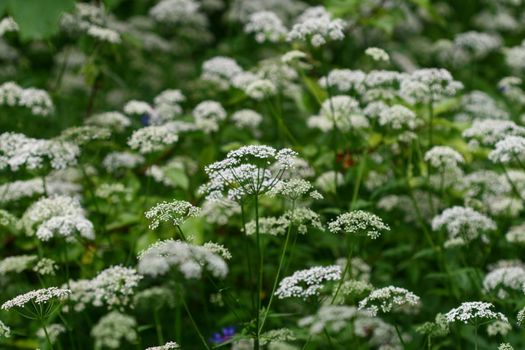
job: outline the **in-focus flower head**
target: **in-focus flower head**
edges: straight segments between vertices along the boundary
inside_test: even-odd
[[[345,233],[355,235],[365,235],[372,239],[380,237],[381,233],[385,231],[389,231],[390,227],[384,223],[382,219],[376,215],[362,210],[356,210],[341,214],[334,220],[329,223],[328,226],[329,231],[333,233]]]
[[[60,301],[67,297],[71,292],[71,291],[67,289],[63,289],[55,287],[46,288],[35,290],[19,295],[16,297],[3,303],[1,307],[2,310],[9,310],[16,307],[23,308],[26,304],[30,303],[41,304],[49,302]]]
[[[263,194],[269,191],[280,182],[284,174],[294,166],[294,160],[297,155],[296,152],[286,148],[279,151],[269,146],[258,146],[253,145],[242,147],[236,150],[229,152],[224,160],[216,162],[207,166],[205,170],[210,180],[200,189],[210,197],[220,197],[224,194],[229,198],[233,200],[240,200],[246,196]]]
[[[290,298],[292,297],[306,299],[312,296],[318,295],[326,282],[340,280],[341,276],[341,268],[337,265],[323,267],[321,266],[313,267],[309,269],[294,272],[291,276],[287,277],[280,281],[279,286],[275,293],[275,294],[279,299]]]
[[[392,286],[381,288],[373,291],[364,299],[359,302],[359,309],[369,311],[374,317],[380,311],[383,313],[388,313],[393,311],[414,312],[420,305],[420,298],[413,293],[403,288]]]
[[[163,345],[159,346],[155,346],[146,348],[146,350],[165,350],[180,349],[180,346],[175,342],[171,341],[169,342],[168,342]]]
[[[151,220],[150,229],[155,230],[161,222],[171,222],[175,226],[180,226],[189,218],[198,216],[200,212],[200,208],[194,206],[190,203],[185,201],[175,200],[171,202],[163,202],[159,203],[146,212],[145,215],[147,219]]]
[[[451,309],[445,316],[448,323],[461,322],[466,324],[473,322],[502,321],[508,323],[508,320],[506,316],[499,312],[493,311],[494,305],[490,303],[486,302],[474,301],[476,302],[466,302],[462,303],[459,307]]]

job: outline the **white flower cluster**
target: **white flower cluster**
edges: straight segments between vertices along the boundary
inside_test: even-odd
[[[259,125],[263,120],[262,115],[255,111],[250,109],[242,109],[232,114],[231,118],[237,127],[241,129],[247,129],[253,132],[253,133],[257,133]]]
[[[1,307],[2,310],[9,310],[16,307],[22,308],[28,303],[42,304],[51,301],[59,301],[63,299],[69,295],[71,291],[67,289],[63,289],[55,287],[46,288],[35,290],[19,295],[16,297],[3,303]]]
[[[201,187],[201,191],[207,194],[209,198],[222,198],[224,193],[230,199],[235,200],[239,200],[249,195],[256,195],[263,194],[269,191],[280,182],[284,174],[294,166],[294,161],[297,155],[296,152],[286,148],[278,151],[272,147],[268,146],[245,146],[233,151],[229,152],[224,160],[216,162],[207,166],[205,169],[210,181]]]
[[[196,106],[193,111],[192,114],[195,120],[195,125],[200,129],[206,133],[216,132],[219,128],[219,122],[220,122],[226,119],[227,114],[221,104],[215,101],[203,101]]]
[[[343,95],[337,95],[326,100],[322,103],[320,111],[318,115],[313,116],[308,119],[307,123],[310,128],[317,128],[325,132],[336,128],[344,132],[353,131],[368,128],[369,126],[369,122],[364,116],[360,108],[357,100],[349,96]]]
[[[447,313],[445,315],[447,322],[451,323],[459,321],[465,323],[475,322],[500,321],[508,323],[507,317],[501,313],[493,311],[494,305],[490,303],[476,301],[478,302],[466,302],[462,303],[459,307],[452,309]]]
[[[136,331],[137,324],[136,320],[132,317],[113,310],[112,312],[102,317],[94,326],[91,330],[91,335],[95,340],[95,346],[97,349],[104,348],[117,349],[121,348],[123,339],[130,343],[135,343],[138,338],[137,329]]]
[[[100,27],[95,25],[93,25],[88,28],[87,32],[87,35],[99,40],[113,44],[117,44],[121,43],[121,38],[120,34],[116,31],[112,29]]]
[[[138,151],[143,154],[145,154],[161,150],[178,141],[178,135],[171,129],[164,126],[149,126],[137,130],[132,134],[128,141],[128,145],[133,149]]]
[[[145,349],[147,350],[165,350],[180,349],[180,347],[176,342],[170,341],[163,345],[159,346],[149,347]]]
[[[32,204],[23,215],[21,219],[21,224],[27,234],[33,234],[35,231],[38,238],[44,241],[48,240],[56,235],[64,236],[69,241],[75,238],[74,236],[79,233],[83,238],[92,240],[95,236],[92,223],[87,219],[78,199],[66,196],[56,196],[49,198],[43,198]]]
[[[175,226],[180,226],[189,218],[198,216],[200,212],[200,208],[194,206],[190,203],[185,201],[175,200],[171,202],[163,202],[159,203],[146,212],[145,215],[147,219],[151,220],[150,229],[155,230],[161,222],[171,222]]]
[[[153,107],[149,104],[147,102],[135,100],[130,100],[124,105],[123,109],[124,113],[128,114],[129,115],[135,115],[152,114],[153,112]]]
[[[327,89],[335,88],[341,92],[348,92],[352,91],[362,93],[366,90],[364,84],[367,74],[360,70],[340,69],[332,69],[326,77],[322,77],[319,81],[320,86]]]
[[[484,92],[475,90],[461,96],[461,112],[455,116],[455,119],[459,121],[465,121],[485,119],[509,119],[509,114],[506,109],[502,106],[493,98]]]
[[[118,171],[122,169],[131,169],[136,167],[144,163],[144,157],[140,155],[128,152],[112,152],[107,155],[104,159],[102,163],[104,167],[108,172],[113,173]]]
[[[483,281],[483,287],[486,292],[493,292],[501,299],[508,297],[509,290],[522,291],[525,283],[525,267],[522,265],[518,265],[514,266],[505,266],[497,268],[489,272],[485,277]]]
[[[285,180],[281,181],[274,186],[269,192],[270,195],[279,195],[292,201],[296,201],[303,198],[308,199],[320,200],[324,198],[318,191],[314,189],[313,185],[309,181],[299,178],[291,178],[293,179]]]
[[[204,243],[203,247],[211,251],[212,253],[220,255],[223,259],[227,260],[231,260],[232,256],[229,250],[224,246],[218,243],[212,242],[208,242]]]
[[[448,170],[457,168],[459,164],[464,162],[464,158],[455,150],[450,147],[446,146],[434,146],[429,150],[425,153],[424,158],[425,161],[430,163],[432,167],[442,170]]]
[[[438,102],[446,98],[456,95],[459,91],[463,89],[463,85],[459,82],[454,80],[450,72],[445,69],[429,68],[424,69],[420,69],[413,72],[400,81],[401,82],[399,94],[406,100],[412,103],[420,102],[429,103]]]
[[[62,169],[75,164],[80,153],[79,147],[69,142],[54,140],[46,140],[29,138],[22,134],[6,132],[0,135],[0,169],[8,167],[13,171],[17,171],[24,166],[28,169],[38,169],[43,167],[48,161],[50,166],[54,169]]]
[[[344,37],[344,31],[346,23],[340,19],[332,19],[331,16],[323,6],[319,6],[309,8],[300,15],[290,31],[287,33],[287,40],[292,41],[296,40],[303,41],[308,41],[313,47],[319,47],[330,41],[342,40]]]
[[[102,271],[93,279],[89,283],[92,296],[92,305],[97,306],[106,305],[110,308],[119,308],[130,304],[134,291],[142,277],[135,269],[121,266],[113,266]],[[75,297],[73,292],[72,299]]]
[[[200,4],[194,0],[162,0],[149,10],[149,15],[157,22],[169,25],[182,25],[193,24],[202,25],[206,24],[206,18],[199,12]]]
[[[387,62],[391,59],[390,58],[387,52],[380,48],[374,47],[370,47],[365,50],[365,54],[369,56],[374,60],[377,61],[382,61]]]
[[[505,163],[520,162],[525,160],[525,137],[509,135],[495,144],[495,148],[490,152],[489,157],[490,160],[496,163],[496,162]]]
[[[466,129],[462,135],[467,139],[473,140],[468,144],[472,144],[473,141],[484,146],[493,146],[498,142],[502,140],[507,136],[525,136],[525,128],[509,120],[488,119],[484,120],[475,120],[470,128]]]
[[[122,39],[119,31],[125,28],[114,19],[109,17],[102,6],[93,5],[86,3],[77,3],[75,6],[75,11],[72,13],[66,13],[61,16],[61,27],[70,34],[79,35],[83,34],[95,39],[95,40],[112,44],[117,44],[121,43]]]
[[[2,37],[8,32],[15,32],[19,30],[18,24],[16,23],[12,17],[6,17],[1,20],[0,21],[0,37]]]
[[[0,322],[0,338],[9,338],[11,335],[11,329],[7,326],[1,321]]]
[[[491,231],[497,228],[496,224],[493,220],[469,207],[454,206],[445,210],[439,215],[433,218],[432,223],[432,229],[435,231],[443,229],[448,233],[448,241],[444,244],[463,245],[481,236],[483,240],[485,231]]]
[[[50,324],[46,326],[46,331],[45,332],[43,328],[38,329],[36,335],[44,341],[48,335],[48,337],[52,344],[54,344],[59,336],[61,334],[66,332],[66,328],[61,324],[55,323],[54,324]],[[46,337],[46,332],[47,330],[47,335]]]
[[[502,41],[500,37],[496,35],[481,32],[471,31],[458,34],[454,39],[454,45],[457,50],[465,51],[469,61],[473,59],[480,59],[486,56],[491,52],[495,51],[501,47]]]
[[[241,214],[241,208],[238,202],[232,200],[225,197],[221,198],[220,197],[216,198],[209,198],[204,201],[201,206],[201,215],[208,223],[220,225],[226,225],[231,217],[235,215]]]
[[[278,42],[286,36],[287,30],[282,21],[274,12],[267,11],[254,12],[250,17],[247,24],[245,25],[244,30],[247,33],[251,33],[255,34],[256,41],[260,43],[269,42]]]
[[[521,223],[523,224],[516,225],[511,227],[505,236],[507,241],[513,243],[525,244],[525,223]]]
[[[505,58],[507,65],[516,70],[517,71],[521,71],[525,70],[525,39],[520,45],[506,49],[504,50]]]
[[[375,317],[379,311],[387,313],[394,311],[412,312],[420,306],[420,298],[413,293],[403,288],[392,286],[377,289],[371,292],[369,296],[359,302],[359,309],[368,311]]]
[[[343,233],[359,235],[365,235],[372,239],[378,239],[383,231],[389,231],[390,227],[382,221],[382,219],[376,215],[362,210],[355,210],[341,214],[335,219],[328,224],[329,231],[336,234],[339,233]]]
[[[19,273],[29,268],[31,264],[33,264],[37,259],[37,255],[20,255],[18,256],[11,256],[4,259],[0,263],[0,275],[4,275],[11,272]]]
[[[379,114],[379,125],[386,126],[394,130],[400,130],[405,129],[412,130],[422,123],[416,116],[414,112],[406,107],[401,105],[393,105],[382,110]]]
[[[44,90],[33,88],[27,88],[25,89],[13,82],[6,82],[0,85],[0,105],[4,105],[12,107],[18,106],[19,107],[24,107],[29,109],[33,115],[46,116],[50,115],[54,110],[54,105],[48,93]]]
[[[45,182],[46,188],[44,188],[44,183],[42,178],[40,177],[27,180],[19,180],[0,185],[0,203],[5,203],[14,202],[26,198],[45,195],[46,189],[49,196],[58,195],[76,196],[81,190],[81,186],[68,179],[64,178],[57,171],[45,177]]]
[[[118,132],[121,132],[131,125],[130,119],[121,113],[117,111],[110,112],[106,112],[93,115],[87,119],[86,119],[85,123],[89,125],[94,125],[102,127],[105,127]]]
[[[338,265],[326,266],[328,267],[319,266],[304,270],[296,271],[292,275],[281,280],[275,294],[280,299],[295,297],[305,299],[312,296],[318,295],[323,287],[324,282],[341,280],[341,269]]]
[[[232,85],[234,78],[238,76],[243,73],[243,69],[239,66],[235,60],[229,57],[220,56],[216,56],[204,62],[202,66],[201,80],[213,82],[215,84],[221,89],[226,90]]]
[[[138,270],[141,274],[154,277],[168,273],[172,267],[176,267],[178,271],[187,279],[201,278],[204,271],[208,271],[213,276],[219,278],[224,278],[228,272],[228,266],[222,257],[212,252],[208,248],[191,244],[185,242],[172,240],[164,240],[154,244],[144,251],[140,253],[139,257]]]

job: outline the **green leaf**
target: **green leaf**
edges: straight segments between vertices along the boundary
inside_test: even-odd
[[[7,7],[10,14],[19,26],[21,38],[25,40],[32,39],[44,39],[49,37],[58,32],[60,17],[65,12],[71,11],[74,8],[75,0],[4,0],[0,5],[0,9],[4,9]]]

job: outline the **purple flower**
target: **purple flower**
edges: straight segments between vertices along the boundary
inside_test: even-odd
[[[221,332],[217,332],[213,333],[209,340],[211,343],[218,344],[223,343],[231,339],[235,334],[235,327],[231,326],[221,328]]]

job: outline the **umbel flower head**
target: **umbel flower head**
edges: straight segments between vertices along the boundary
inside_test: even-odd
[[[493,162],[507,163],[520,162],[525,161],[525,138],[520,136],[514,136],[510,135],[499,141],[495,144],[495,149],[491,151],[489,155],[489,159]]]
[[[200,189],[211,198],[216,198],[225,196],[233,200],[239,201],[248,196],[258,195],[266,193],[276,186],[281,180],[284,174],[293,167],[297,153],[287,148],[278,151],[272,147],[268,146],[253,146],[245,146],[233,151],[229,152],[224,160],[216,162],[206,167],[205,170],[210,180]]]
[[[321,266],[313,267],[309,269],[297,271],[290,276],[285,278],[280,282],[275,294],[280,299],[288,298],[292,297],[305,299],[315,295],[319,295],[324,283],[330,281],[337,281],[341,279],[341,268],[337,265],[323,267]]]
[[[435,231],[443,229],[448,233],[448,241],[444,243],[447,245],[460,245],[465,244],[481,236],[483,238],[485,232],[497,229],[496,224],[493,220],[469,207],[454,206],[445,210],[439,215],[433,218],[432,223],[432,229]]]
[[[61,236],[69,240],[73,239],[77,234],[86,239],[92,240],[95,237],[93,225],[84,215],[84,211],[76,198],[65,196],[56,196],[49,198],[43,198],[36,202],[27,209],[21,219],[21,223],[27,234],[32,235],[36,230],[36,234],[39,239],[46,241],[55,236]]]
[[[451,309],[445,316],[448,323],[451,323],[459,321],[465,323],[493,321],[500,321],[508,323],[507,317],[501,313],[493,311],[494,305],[490,303],[486,302],[481,302],[478,301],[474,302],[466,302],[462,303],[459,307]]]
[[[500,266],[489,272],[485,277],[483,281],[483,287],[485,292],[493,292],[501,299],[508,297],[509,291],[522,292],[525,282],[525,267],[521,264],[517,264],[513,266]]]
[[[139,255],[138,271],[142,274],[154,277],[160,275],[164,275],[174,268],[186,279],[192,279],[201,278],[204,271],[208,271],[212,276],[219,278],[224,278],[228,272],[228,266],[222,257],[218,254],[214,253],[211,249],[176,240],[164,240],[153,244]]]
[[[377,289],[371,292],[369,296],[359,302],[359,309],[369,311],[374,317],[380,311],[384,313],[388,313],[392,311],[403,311],[407,312],[414,311],[420,304],[420,298],[413,293],[403,288],[392,286]]]
[[[169,342],[168,342],[163,345],[159,346],[155,346],[146,348],[146,350],[165,350],[180,349],[180,346],[175,342],[171,341]]]
[[[382,219],[376,215],[362,210],[353,211],[341,214],[334,220],[328,224],[329,231],[333,233],[346,233],[360,235],[365,235],[373,239],[379,238],[383,231],[389,231],[390,227],[382,221]]]
[[[64,298],[72,292],[67,289],[63,289],[55,287],[49,287],[51,288],[40,289],[31,291],[24,294],[19,295],[13,299],[9,300],[2,304],[1,309],[5,310],[9,310],[16,307],[23,308],[26,304],[31,302],[37,304],[41,304],[52,301],[59,301]]]
[[[161,222],[171,222],[175,226],[181,226],[187,218],[199,216],[200,208],[193,206],[190,202],[175,200],[171,202],[163,202],[159,203],[145,213],[147,219],[151,220],[150,229],[155,230]]]
[[[95,348],[98,349],[102,348],[119,349],[123,340],[125,340],[130,343],[134,343],[138,337],[136,330],[137,323],[134,318],[116,311],[113,311],[102,317],[96,325],[91,329],[91,335],[95,340]]]

